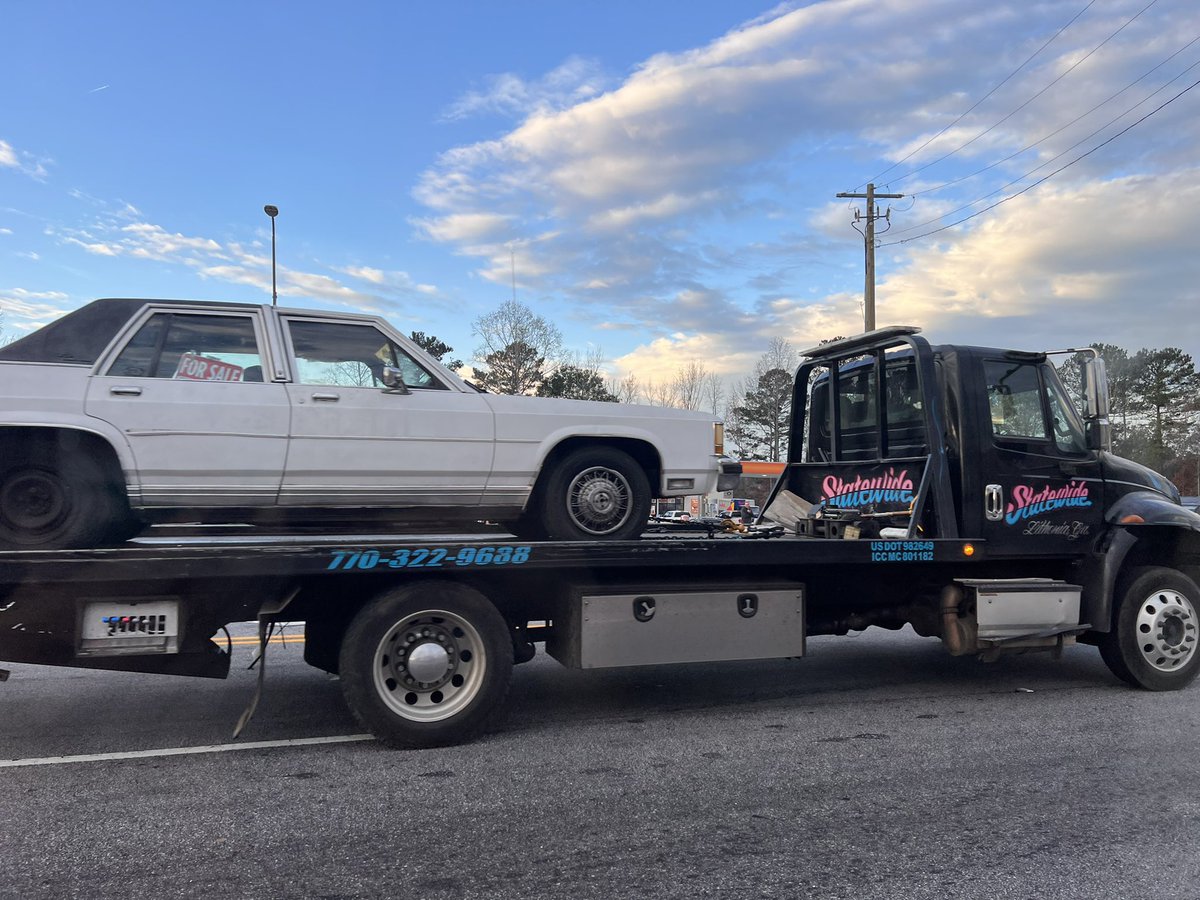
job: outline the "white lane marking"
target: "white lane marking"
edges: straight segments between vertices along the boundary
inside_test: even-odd
[[[234,751],[355,742],[373,740],[374,736],[367,734],[348,735],[226,744],[149,750],[7,760],[0,760],[0,768],[80,763],[175,756]]]

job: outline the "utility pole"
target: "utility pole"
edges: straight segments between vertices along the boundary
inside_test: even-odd
[[[874,184],[868,182],[866,194],[841,192],[837,194],[837,198],[865,199],[867,203],[866,223],[864,232],[865,254],[864,321],[864,332],[875,330],[875,219],[884,218],[890,222],[890,209],[881,216],[875,202],[876,198],[896,199],[903,198],[904,194],[886,193],[876,193]],[[855,222],[860,221],[860,214],[855,210]]]

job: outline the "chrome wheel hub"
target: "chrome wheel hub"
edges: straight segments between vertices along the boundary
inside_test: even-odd
[[[486,668],[486,653],[480,634],[468,620],[448,612],[428,610],[404,618],[391,628],[379,643],[374,659],[374,680],[378,695],[393,712],[409,720],[428,722],[446,719],[458,713],[473,700],[481,688]]]
[[[1142,602],[1135,624],[1139,649],[1146,662],[1155,669],[1166,672],[1178,670],[1192,659],[1197,650],[1198,628],[1197,613],[1190,600],[1175,590],[1162,590],[1151,594]]]

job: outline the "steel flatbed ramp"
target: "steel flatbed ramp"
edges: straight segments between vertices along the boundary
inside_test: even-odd
[[[834,540],[796,536],[750,539],[738,534],[718,535],[649,536],[632,542],[526,542],[506,536],[461,534],[437,536],[389,535],[342,535],[330,537],[219,537],[140,541],[109,549],[0,553],[0,593],[16,586],[106,582],[141,582],[360,574],[399,578],[432,577],[458,572],[554,570],[613,571],[648,568],[702,567],[716,569],[807,568],[853,564],[878,565],[930,562],[980,562],[986,557],[984,543],[955,540]]]

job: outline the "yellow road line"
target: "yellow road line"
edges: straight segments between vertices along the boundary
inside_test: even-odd
[[[304,635],[291,635],[287,636],[275,635],[270,638],[269,644],[289,644],[304,645]],[[231,638],[230,642],[234,647],[247,646],[259,646],[259,638],[256,636],[238,636]],[[213,638],[218,643],[224,643],[220,638]]]

